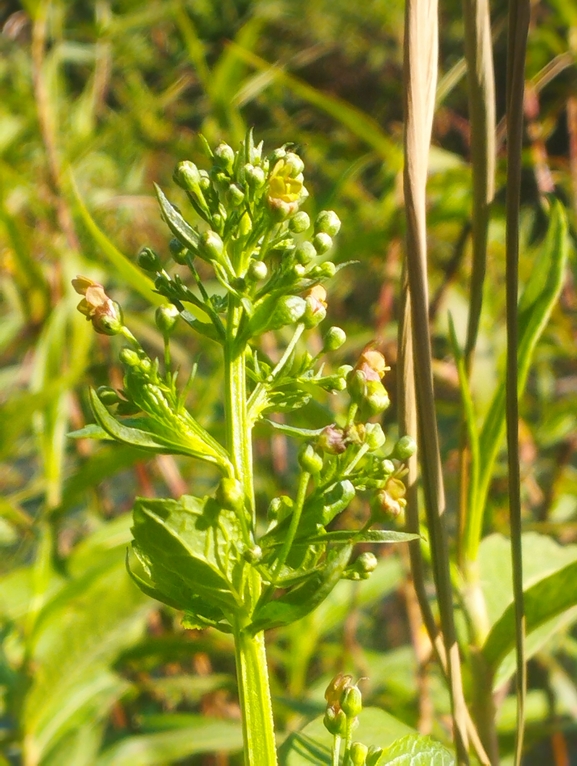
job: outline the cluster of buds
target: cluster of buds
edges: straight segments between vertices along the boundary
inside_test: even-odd
[[[91,321],[95,331],[101,334],[112,336],[123,332],[124,328],[122,311],[119,305],[106,294],[102,285],[86,277],[80,275],[71,281],[74,289],[83,298],[78,305],[78,311],[86,317],[87,321]]]
[[[340,673],[334,678],[326,689],[325,696],[327,706],[323,722],[325,727],[334,736],[334,747],[336,754],[334,761],[338,761],[341,740],[345,742],[344,762],[353,766],[380,766],[383,752],[382,748],[372,746],[368,747],[360,741],[352,741],[352,734],[358,723],[358,716],[362,710],[362,694],[357,685],[352,683],[352,676]]]

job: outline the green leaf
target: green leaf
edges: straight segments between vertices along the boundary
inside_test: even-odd
[[[100,427],[116,440],[130,445],[158,453],[171,454],[184,454],[216,464],[227,472],[230,464],[223,448],[206,432],[206,439],[199,424],[195,432],[187,428],[187,433],[183,433],[185,423],[179,431],[175,428],[170,430],[151,417],[132,419],[126,422],[138,424],[138,428],[126,425],[113,417],[102,403],[95,391],[91,389],[89,395],[93,413]],[[196,431],[202,432],[200,436]]]
[[[69,177],[76,204],[76,210],[100,251],[113,267],[115,271],[122,280],[140,294],[151,304],[155,306],[161,305],[165,299],[155,293],[152,281],[123,254],[116,247],[102,230],[98,226],[92,217],[81,196],[71,172]]]
[[[237,582],[242,565],[232,541],[242,539],[236,514],[218,507],[212,498],[201,499],[184,495],[178,500],[160,500],[138,499],[133,512],[134,550],[149,577],[148,587],[163,595],[165,602],[194,614],[197,606],[196,598],[226,611],[236,611],[241,602],[233,584]]]
[[[202,257],[199,250],[200,238],[199,234],[187,223],[178,211],[168,200],[158,185],[155,184],[155,190],[164,219],[171,231],[180,242],[186,247],[190,248],[194,254]]]
[[[95,424],[88,424],[80,429],[68,433],[67,436],[74,439],[80,439],[87,438],[97,440],[113,440],[113,437],[106,431],[102,427]]]
[[[534,266],[519,302],[518,386],[520,395],[524,389],[534,349],[549,319],[552,310],[560,294],[567,261],[569,245],[566,216],[559,200],[551,199],[551,216],[545,240],[535,252]],[[479,454],[483,456],[480,462],[478,490],[469,500],[470,504],[481,509],[477,514],[482,514],[485,506],[495,462],[504,437],[505,429],[505,386],[499,384],[479,436]]]
[[[378,766],[384,766],[388,763],[392,766],[454,766],[455,762],[453,754],[445,747],[429,737],[415,734],[408,734],[395,742],[384,751],[377,762]]]
[[[561,546],[548,537],[534,533],[525,533],[523,537],[524,561],[524,590],[528,657],[533,656],[550,636],[577,616],[577,553],[577,545]],[[499,686],[511,676],[515,669],[514,654],[514,610],[511,581],[510,542],[501,535],[491,535],[482,542],[479,555],[480,576],[487,607],[488,617],[492,626],[483,646],[483,654],[495,677],[494,686]]]
[[[332,737],[323,725],[324,714],[317,717],[300,731],[290,735],[279,750],[279,761],[282,766],[305,766],[325,764],[331,765],[331,755]],[[358,718],[360,724],[354,733],[354,739],[362,742],[368,746],[387,747],[406,735],[417,736],[415,730],[383,710],[376,708],[368,707],[363,709]]]
[[[186,716],[186,725],[150,734],[136,735],[120,740],[102,753],[94,766],[162,766],[170,762],[179,761],[197,753],[220,752],[234,752],[242,749],[242,729],[240,723],[201,716]],[[179,717],[180,721],[184,719],[183,715]]]
[[[338,530],[325,533],[324,535],[316,535],[301,539],[295,540],[295,544],[308,542],[309,543],[334,543],[339,544],[350,543],[354,544],[361,543],[392,543],[407,542],[421,537],[417,534],[400,532],[389,530],[368,530],[364,531],[346,530]]]
[[[330,593],[338,582],[349,561],[353,546],[349,543],[340,548],[328,551],[325,565],[319,572],[315,572],[305,583],[290,590],[278,598],[258,605],[254,613],[250,630],[255,633],[264,630],[289,624],[305,616],[321,604]]]

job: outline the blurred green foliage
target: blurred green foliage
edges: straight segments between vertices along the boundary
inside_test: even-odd
[[[374,337],[393,365],[389,386],[394,398],[396,327],[404,227],[401,185],[403,3],[378,0],[352,5],[344,0],[119,0],[69,0],[5,2],[0,9],[0,458],[0,763],[33,766],[117,766],[121,764],[234,763],[241,743],[231,644],[225,635],[183,630],[178,615],[142,597],[126,576],[124,562],[133,496],[204,494],[216,476],[201,465],[163,455],[150,462],[135,448],[70,441],[65,434],[91,421],[85,387],[120,381],[111,339],[95,335],[78,312],[70,281],[79,272],[98,280],[125,307],[129,324],[154,354],[162,354],[162,340],[153,323],[156,297],[135,266],[135,254],[144,244],[166,251],[168,235],[159,217],[151,183],[172,189],[172,167],[183,158],[203,163],[197,133],[236,145],[251,124],[268,147],[295,141],[307,162],[310,213],[332,206],[344,222],[336,260],[359,262],[338,274],[329,302],[329,319],[346,327],[349,342],[337,353],[347,363]],[[272,684],[281,735],[306,723],[323,709],[322,692],[331,674],[344,669],[370,678],[365,696],[413,727],[421,724],[442,739],[448,737],[440,722],[449,702],[429,656],[407,584],[407,562],[402,554],[385,552],[372,579],[361,585],[343,581],[317,613],[269,637]],[[460,4],[451,0],[442,6],[441,72],[429,187],[430,284],[438,409],[451,518],[456,518],[459,389],[448,329],[449,310],[462,345],[469,263],[470,172]],[[566,546],[577,534],[577,306],[575,257],[572,251],[560,298],[537,347],[522,408],[522,463],[526,527]],[[546,226],[540,195],[555,191],[567,209],[572,237],[577,209],[577,12],[562,0],[535,3],[529,47],[521,276],[526,283],[535,265],[531,244],[540,240]],[[529,744],[539,743],[535,763],[554,762],[546,747],[576,747],[577,645],[572,610],[540,644],[530,667]],[[479,415],[489,406],[504,356],[503,149],[500,145],[496,200],[490,231],[488,281],[472,388]],[[193,407],[209,430],[219,426],[219,371],[208,343],[184,333],[176,335],[172,353],[185,372],[198,363]],[[262,505],[275,487],[291,486],[296,466],[281,434],[263,434],[256,451],[263,468],[256,487]],[[486,532],[506,532],[506,467],[501,455],[491,484]],[[504,2],[493,6],[498,115],[504,102]],[[503,753],[509,752],[513,727],[506,698],[499,716]],[[314,427],[315,410],[303,416]],[[569,547],[563,565],[574,561]]]

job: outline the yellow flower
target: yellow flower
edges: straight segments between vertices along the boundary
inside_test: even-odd
[[[78,275],[72,282],[75,291],[80,295],[84,296],[78,305],[78,311],[86,317],[87,321],[91,321],[95,330],[101,334],[110,335],[115,335],[122,331],[123,323],[122,312],[119,305],[107,296],[102,285],[86,277]]]

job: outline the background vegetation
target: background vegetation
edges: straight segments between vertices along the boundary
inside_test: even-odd
[[[143,244],[166,250],[169,235],[159,217],[151,183],[172,189],[172,168],[181,158],[202,162],[197,133],[237,145],[250,124],[269,148],[293,140],[307,162],[308,212],[334,207],[343,221],[336,260],[359,262],[338,274],[329,297],[329,321],[344,326],[349,337],[336,362],[351,362],[373,337],[392,364],[388,386],[394,399],[398,301],[405,228],[402,193],[402,71],[403,3],[392,0],[352,4],[345,0],[179,0],[66,2],[5,3],[0,10],[0,360],[0,546],[0,763],[30,766],[112,766],[180,763],[235,764],[241,741],[231,644],[223,634],[182,630],[178,615],[144,598],[128,580],[124,567],[133,496],[204,494],[215,478],[196,463],[164,456],[147,463],[137,449],[70,441],[65,434],[91,421],[85,387],[119,380],[113,340],[94,334],[78,312],[69,279],[82,272],[98,280],[127,310],[129,324],[156,354],[163,353],[151,306],[133,261]],[[284,733],[303,725],[324,709],[322,694],[330,677],[342,669],[367,678],[365,700],[446,741],[447,696],[431,657],[408,578],[407,552],[374,550],[383,557],[372,579],[359,585],[344,581],[316,614],[268,638],[276,716]],[[429,183],[429,276],[437,406],[452,532],[457,530],[460,392],[447,321],[450,311],[463,346],[470,272],[470,158],[461,5],[451,0],[441,6],[440,71]],[[529,574],[534,579],[574,559],[577,515],[577,308],[575,256],[571,248],[561,294],[537,347],[521,411],[523,504]],[[521,281],[532,274],[547,221],[540,198],[553,191],[565,205],[572,233],[577,211],[577,9],[563,0],[534,3],[528,55],[523,192]],[[574,605],[534,642],[529,672],[527,763],[577,764],[577,640]],[[472,387],[479,418],[488,408],[504,362],[504,151],[500,126],[496,194],[489,233],[488,279]],[[173,349],[184,370],[199,362],[194,401],[208,428],[219,427],[218,371],[207,344],[183,332]],[[295,463],[281,435],[263,434],[258,451],[263,469],[256,492],[263,498],[291,483]],[[491,487],[484,532],[508,533],[506,462],[500,455]],[[486,537],[483,563],[488,592],[507,594],[509,576],[501,537]],[[492,7],[498,120],[504,111],[505,3]],[[499,733],[504,756],[512,749],[511,667],[501,671]],[[389,411],[387,427],[394,430],[397,414]]]

